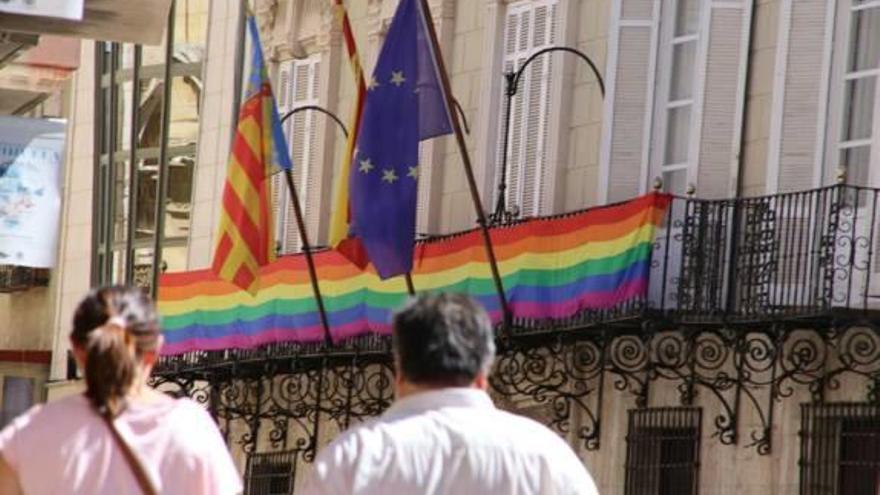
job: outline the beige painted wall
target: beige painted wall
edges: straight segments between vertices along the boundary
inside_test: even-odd
[[[567,129],[568,134],[567,141],[568,149],[567,160],[559,165],[564,166],[563,179],[564,186],[560,191],[564,198],[556,212],[574,210],[596,205],[598,201],[599,161],[599,150],[602,127],[603,101],[598,82],[592,72],[582,61],[576,60],[570,98],[571,113]],[[579,7],[578,26],[575,47],[586,54],[593,61],[604,80],[605,76],[609,19],[612,0],[581,0]]]
[[[53,353],[50,377],[60,379],[65,377],[67,352],[69,348],[68,335],[75,306],[88,290],[90,281],[93,176],[94,122],[94,43],[83,41],[80,67],[72,82],[72,94],[68,132],[68,145],[64,182],[58,264],[53,273],[53,279],[57,281],[54,302],[47,311],[52,312],[51,326],[54,335],[51,344]]]
[[[53,293],[52,288],[35,288],[22,292],[0,295],[0,349],[47,350],[51,349],[54,332],[52,330],[52,307]]]
[[[192,216],[187,264],[191,268],[203,268],[209,266],[213,247],[213,236],[219,219],[218,198],[221,197],[234,121],[237,110],[233,108],[235,83],[234,79],[236,46],[238,31],[238,11],[233,7],[234,3],[224,1],[211,3],[205,63],[205,76],[198,148],[194,182]]]
[[[51,269],[49,286],[31,288],[25,291],[0,294],[0,350],[53,351],[56,332],[55,323],[56,319],[55,308],[58,301],[58,292],[62,285],[61,266]],[[59,93],[53,95],[42,104],[34,108],[27,116],[35,118],[48,117],[68,118],[68,129],[72,129],[77,123],[75,116],[71,117],[70,106],[77,97],[72,96],[75,90],[75,81],[70,81],[61,88]],[[30,377],[36,380],[37,399],[43,399],[43,385],[48,375],[48,366],[25,363],[2,362],[0,366],[0,375]],[[71,202],[72,207],[62,209],[62,230],[67,229],[66,218],[71,211],[77,212],[86,208],[90,220],[90,197],[81,195],[76,202]],[[68,132],[65,155],[66,164],[73,155],[91,150],[82,148],[83,143],[75,141],[73,133]],[[63,175],[63,195],[71,191],[71,183],[83,184],[65,168]],[[89,94],[87,101],[94,101]],[[84,247],[88,251],[88,246],[85,242]],[[91,189],[90,175],[88,181]]]

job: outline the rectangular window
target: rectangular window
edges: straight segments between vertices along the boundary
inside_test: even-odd
[[[319,119],[328,118],[307,107],[320,105],[319,92],[321,55],[313,55],[307,58],[282,63],[279,68],[278,85],[278,99],[279,111],[282,117],[294,111],[285,121],[283,126],[294,166],[294,176],[300,203],[308,226],[309,219],[314,217],[318,206],[313,199],[316,192],[318,174],[313,172],[318,166],[317,134]],[[276,245],[280,254],[297,252],[302,247],[286,182],[282,175],[277,175],[273,180],[273,188],[276,225]],[[310,239],[315,240],[315,232],[311,231]]]
[[[173,17],[162,46],[145,46],[117,43],[96,42],[96,145],[94,194],[93,285],[112,283],[133,283],[145,288],[152,287],[155,264],[161,271],[186,269],[185,256],[178,255],[187,245],[192,207],[193,180],[200,121],[203,81],[203,66],[206,44],[208,2],[186,2],[178,7],[172,6]],[[158,260],[154,256],[157,237],[162,250]]]
[[[872,143],[876,143],[876,121],[880,73],[880,0],[849,0],[842,3],[845,10],[841,16],[842,28],[848,35],[838,37],[844,45],[840,48],[846,59],[836,62],[843,65],[840,90],[842,94],[837,152],[833,159],[839,160],[835,166],[845,169],[848,183],[856,185],[869,185],[871,178],[871,167]]]
[[[11,376],[5,376],[3,379],[3,387],[2,406],[0,406],[0,428],[5,426],[16,417],[25,412],[33,405],[34,384],[34,380],[30,378],[17,377]]]
[[[880,61],[880,0],[845,0],[838,2],[834,40],[834,56],[832,62],[832,82],[829,107],[829,130],[827,134],[824,179],[826,183],[835,183],[839,178],[839,173],[844,172],[847,184],[872,187],[880,184],[880,165],[877,146],[880,141]],[[869,194],[857,194],[845,200],[853,201],[860,219],[856,236],[872,237],[872,232],[880,227],[880,223],[863,220],[874,217]],[[854,293],[877,292],[879,280],[875,277],[869,277],[865,284],[861,280],[852,289]],[[873,263],[872,273],[880,273],[880,263]],[[846,291],[849,284],[839,284]],[[880,247],[880,236],[874,247]]]
[[[662,151],[656,163],[666,191],[676,194],[686,193],[688,178],[688,170],[691,163],[691,133],[695,98],[696,64],[697,49],[700,35],[700,7],[707,2],[699,0],[674,0],[663,3],[662,24],[662,32],[661,57],[667,61],[659,66],[661,75],[658,79],[660,94],[658,98],[658,117],[661,131],[657,138]]]
[[[676,194],[695,194],[707,198],[729,197],[736,184],[748,66],[748,41],[751,37],[753,2],[738,0],[634,0],[613,2],[608,49],[608,96],[605,109],[600,159],[600,200],[626,200],[662,184],[664,191]]]
[[[650,408],[630,410],[628,424],[625,490],[625,495],[696,495],[698,486],[699,443],[701,431],[701,408]]]
[[[506,168],[497,163],[495,171],[495,201],[497,202],[497,189],[503,171],[506,187],[504,201],[508,209],[518,212],[521,216],[532,216],[541,214],[542,193],[549,142],[548,131],[549,127],[548,116],[550,101],[551,76],[553,72],[553,55],[537,57],[526,68],[517,84],[517,93],[511,101],[510,114],[510,125],[506,142],[504,132],[504,113],[500,120],[498,141],[499,157],[506,156]],[[512,73],[520,69],[533,54],[557,43],[557,0],[527,0],[510,4],[507,8],[503,41],[503,66],[505,73]],[[507,98],[502,94],[501,112],[506,112]]]
[[[828,404],[801,404],[801,427],[800,494],[805,495],[825,495],[876,494],[880,485],[880,411],[879,405],[864,403],[832,403]]]
[[[253,454],[248,457],[245,474],[245,495],[289,495],[293,493],[298,457],[301,452],[296,450],[282,452]]]

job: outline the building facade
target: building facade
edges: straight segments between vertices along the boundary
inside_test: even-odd
[[[50,270],[7,265],[0,261],[0,361],[0,425],[4,425],[33,404],[45,399],[45,385],[48,380],[53,336],[51,307],[53,303],[57,280],[50,276]],[[3,33],[0,37],[0,115],[11,115],[28,118],[65,118],[70,100],[68,89],[71,75],[78,67],[80,47],[78,40],[49,35],[44,36],[28,33]],[[8,257],[6,246],[0,246],[4,260]]]
[[[486,212],[497,222],[558,214],[623,201],[657,189],[677,195],[656,245],[650,305],[628,315],[595,315],[554,327],[551,339],[506,340],[494,389],[500,404],[546,421],[571,442],[605,493],[875,493],[879,469],[880,409],[876,402],[880,262],[880,223],[876,217],[880,168],[880,10],[878,0],[429,0]],[[175,0],[161,45],[84,41],[65,107],[70,124],[58,268],[51,273],[43,325],[53,329],[51,378],[67,378],[67,330],[74,306],[91,285],[119,282],[155,288],[161,272],[203,269],[210,265],[229,148],[235,126],[247,50],[239,1]],[[189,356],[167,362],[159,381],[198,397],[217,414],[253,493],[287,493],[301,479],[315,448],[353,421],[378,413],[390,400],[385,342],[317,352],[302,349],[222,355],[234,368],[202,365],[217,356]],[[320,0],[257,0],[254,4],[281,112],[296,111],[284,122],[310,237],[319,246],[327,242],[333,179],[342,160],[355,90],[332,1]],[[418,232],[428,238],[474,227],[475,216],[455,140],[446,136],[421,144]],[[365,71],[369,75],[397,3],[393,0],[346,1]],[[287,196],[276,187],[277,246],[282,255],[302,249]],[[353,390],[359,400],[338,408],[335,400]],[[504,369],[534,370],[508,379]]]
[[[133,42],[149,42],[160,37],[167,9],[167,0],[105,2],[101,0],[89,0],[78,4],[83,13],[79,20],[69,16],[76,10],[77,2],[69,2],[62,6],[34,2],[0,6],[0,114],[33,119],[62,119],[70,129],[88,124],[92,117],[81,110],[85,101],[93,101],[91,95],[85,100],[75,93],[74,74],[80,67],[83,38],[115,39]],[[60,296],[64,291],[60,270],[9,265],[0,260],[0,405],[0,425],[4,425],[36,402],[45,400],[57,330],[56,325]],[[81,148],[82,144],[67,141],[65,191],[70,192],[70,186],[82,192],[81,177],[70,177],[74,157],[92,152]],[[66,211],[90,204],[90,194],[71,197],[69,193],[64,202]],[[7,259],[7,246],[0,243],[3,259]],[[83,230],[71,232],[75,240]],[[88,252],[90,248],[86,243],[81,247]],[[79,132],[80,140],[87,134]]]

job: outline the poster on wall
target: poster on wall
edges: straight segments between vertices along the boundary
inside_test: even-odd
[[[52,17],[73,20],[82,20],[84,11],[84,0],[0,0],[0,12],[46,17]]]
[[[47,120],[0,116],[0,265],[11,265],[44,268],[53,267],[56,260],[61,199],[60,194],[61,171],[63,162],[66,124],[61,120]]]

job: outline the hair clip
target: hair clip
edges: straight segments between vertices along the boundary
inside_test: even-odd
[[[128,324],[125,318],[119,315],[113,315],[105,322],[104,327],[114,327],[118,328],[122,330],[127,330]]]

